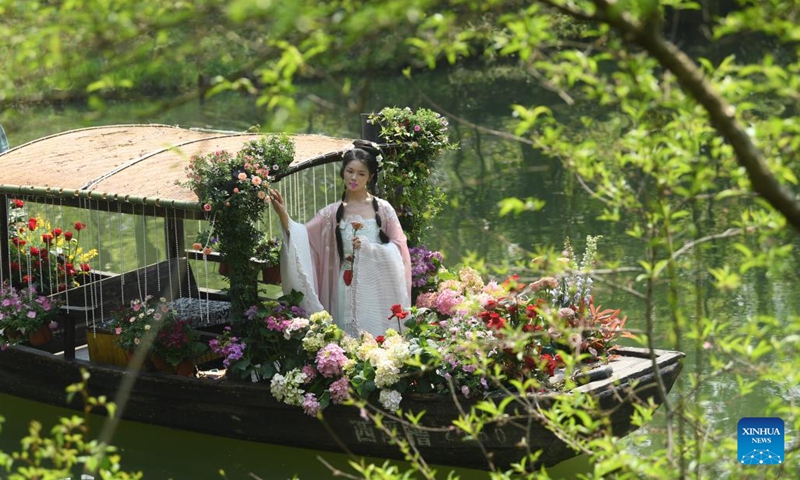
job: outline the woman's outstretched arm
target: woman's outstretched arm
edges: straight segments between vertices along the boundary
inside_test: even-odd
[[[289,231],[289,218],[286,209],[284,201],[281,195],[278,191],[274,189],[270,189],[270,193],[271,201],[273,207],[280,219],[281,224],[284,231]]]

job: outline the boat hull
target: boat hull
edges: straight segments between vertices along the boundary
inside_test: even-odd
[[[151,373],[136,374],[118,367],[94,364],[83,360],[64,361],[61,357],[24,346],[17,346],[0,353],[0,390],[14,396],[75,409],[82,409],[78,397],[68,404],[64,388],[81,380],[81,368],[90,371],[89,394],[114,398],[122,382],[136,378],[127,403],[121,410],[122,417],[129,420],[209,434],[266,443],[387,458],[402,458],[402,454],[388,436],[362,417],[359,410],[351,406],[333,405],[324,410],[322,420],[304,414],[301,408],[277,402],[270,394],[268,384],[191,378]],[[426,429],[404,429],[400,423],[385,419],[384,425],[396,426],[403,436],[410,439],[428,463],[478,469],[507,468],[531,451],[541,451],[537,465],[554,465],[577,454],[536,421],[513,421],[488,425],[481,434],[480,442],[465,439],[449,426],[458,413],[451,397],[429,394],[405,395],[401,406],[407,411],[427,411],[421,423]],[[653,398],[657,405],[661,403],[657,386],[659,378],[669,392],[681,370],[683,353],[656,350],[655,362],[644,349],[621,349],[620,359],[610,363],[613,370],[611,377],[587,383],[578,389],[592,394],[609,417],[615,434],[621,436],[635,429],[630,420],[635,404]],[[525,408],[547,409],[553,401],[553,395],[539,395],[511,405],[524,415]],[[460,406],[467,410],[474,401],[463,400]]]

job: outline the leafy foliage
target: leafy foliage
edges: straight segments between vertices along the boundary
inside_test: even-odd
[[[228,277],[230,282],[231,318],[240,318],[247,307],[257,302],[256,278],[259,270],[249,260],[256,255],[256,248],[260,235],[256,227],[257,222],[262,218],[269,204],[269,183],[274,167],[282,168],[294,159],[294,143],[286,134],[268,136],[248,142],[235,154],[223,151],[193,156],[186,170],[188,180],[184,184],[193,189],[209,214],[212,227],[219,241],[218,248],[225,262],[231,266]]]
[[[264,235],[257,244],[254,254],[254,258],[265,263],[266,267],[272,267],[280,265],[280,252],[283,244],[282,240],[276,237],[270,238]]]
[[[116,447],[95,439],[89,439],[89,427],[88,414],[97,411],[107,413],[111,418],[116,410],[116,405],[102,397],[89,396],[87,385],[89,374],[83,369],[81,381],[67,387],[67,395],[70,400],[77,394],[83,401],[83,416],[74,415],[62,417],[47,433],[39,421],[32,421],[27,435],[20,440],[21,450],[8,453],[0,451],[0,471],[7,473],[4,477],[11,480],[76,478],[90,473],[107,480],[137,480],[143,478],[142,472],[125,472],[121,466],[121,455]],[[0,427],[3,420],[0,415]]]
[[[389,145],[401,144],[405,148],[391,148],[383,161],[382,169],[383,195],[394,207],[405,233],[411,245],[419,245],[425,229],[440,211],[444,198],[441,190],[430,181],[435,162],[444,151],[455,149],[455,145],[450,143],[447,132],[448,122],[441,114],[425,108],[418,108],[415,112],[409,108],[386,107],[367,120],[380,126],[380,138]]]

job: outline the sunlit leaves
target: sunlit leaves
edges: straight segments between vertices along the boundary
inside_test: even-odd
[[[734,272],[730,272],[730,266],[726,265],[722,268],[713,268],[709,270],[715,279],[717,288],[721,290],[735,290],[741,286],[741,277]]]
[[[516,198],[506,198],[500,201],[499,204],[500,209],[499,214],[502,217],[511,214],[518,215],[523,212],[528,211],[537,211],[542,209],[546,201],[530,197],[524,200]]]

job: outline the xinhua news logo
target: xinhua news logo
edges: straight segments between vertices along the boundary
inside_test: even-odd
[[[738,457],[741,464],[750,465],[771,465],[782,464],[784,457],[784,423],[782,419],[773,417],[755,418],[746,417],[739,420],[738,425]]]

